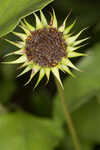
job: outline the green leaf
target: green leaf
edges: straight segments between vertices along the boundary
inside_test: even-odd
[[[97,143],[100,143],[100,101],[97,101],[99,100],[95,97],[91,99],[93,100],[88,103],[84,105],[78,110],[73,113],[72,112],[72,116],[77,132],[80,137],[81,138],[86,140],[89,141]]]
[[[71,76],[68,80],[67,78],[64,82],[64,84],[65,104],[66,102],[69,106],[69,111],[72,112],[79,108],[81,106],[89,100],[95,93],[100,87],[100,71],[99,67],[100,61],[100,44],[98,44],[91,48],[91,49],[87,57],[83,58],[83,59],[80,63],[79,67],[81,70],[85,70],[82,72],[74,72],[74,73],[76,76],[76,78],[71,78]],[[54,116],[56,120],[57,118],[60,122],[64,121],[64,116],[61,103],[60,102],[59,95],[57,95],[55,99],[54,112]]]
[[[57,124],[52,120],[39,118],[39,117],[32,116],[28,114],[19,112],[21,113],[17,113],[2,115],[0,117],[0,149],[5,150],[20,150],[18,149],[25,150],[53,150],[57,145],[59,141],[62,136],[62,133],[59,128],[59,125]]]
[[[44,7],[48,4],[54,0],[16,0],[18,1],[10,0],[0,0],[0,36],[2,36],[8,33],[14,29],[19,22],[20,19],[32,13],[33,12],[43,8]]]

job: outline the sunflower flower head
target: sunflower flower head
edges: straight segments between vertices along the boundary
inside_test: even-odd
[[[83,45],[79,45],[83,42],[89,38],[81,39],[83,40],[78,40],[79,35],[86,29],[81,30],[78,34],[74,35],[73,36],[70,32],[73,27],[74,26],[76,21],[73,22],[70,26],[66,27],[66,23],[68,16],[64,21],[63,23],[59,28],[54,10],[53,11],[53,15],[51,16],[51,20],[49,24],[48,23],[42,11],[40,11],[40,15],[41,19],[34,13],[34,14],[36,21],[36,28],[31,25],[24,19],[20,26],[24,31],[24,33],[13,32],[14,35],[18,36],[21,40],[22,41],[14,42],[6,39],[8,42],[14,45],[19,48],[18,50],[11,53],[6,56],[14,54],[19,55],[19,59],[9,62],[6,63],[10,64],[14,64],[21,63],[21,68],[25,68],[24,69],[18,76],[20,76],[29,71],[31,71],[31,74],[29,79],[26,84],[28,84],[37,73],[39,72],[39,76],[36,85],[35,83],[35,87],[38,85],[42,78],[46,75],[47,79],[49,82],[50,72],[54,73],[53,74],[63,87],[60,77],[59,72],[59,70],[66,72],[72,76],[74,76],[71,71],[70,68],[74,69],[79,70],[71,61],[70,59],[73,57],[83,56],[86,54],[79,53],[75,51],[80,48]]]

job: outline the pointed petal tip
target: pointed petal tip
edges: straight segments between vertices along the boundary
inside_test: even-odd
[[[27,36],[29,36],[31,33],[30,32],[26,27],[26,26],[21,24],[21,25],[18,26],[24,31]]]
[[[63,23],[58,29],[58,31],[63,32],[64,32],[66,24],[67,18],[68,17],[66,17]]]
[[[53,14],[51,16],[51,20],[49,25],[55,28],[57,28],[57,23],[58,25],[57,20],[54,9],[52,7]]]
[[[40,20],[36,13],[33,13],[35,17],[36,21],[36,29],[40,29],[43,28],[42,22]]]
[[[61,28],[60,26],[58,30],[61,32],[64,32],[66,24],[66,22],[71,14],[72,13],[72,9],[71,9],[68,14],[63,23],[61,26]]]
[[[41,9],[40,12],[41,19],[43,26],[48,26],[48,24],[46,18],[43,13]]]
[[[55,67],[51,69],[52,72],[55,78],[57,79],[60,84],[63,90],[64,88],[62,82],[60,78],[59,69]]]
[[[66,28],[64,31],[64,34],[69,34],[72,29],[76,23],[77,21],[77,19],[75,19],[74,22],[67,27]]]
[[[33,31],[35,30],[35,27],[34,27],[25,20],[27,19],[24,19],[24,22],[28,29],[28,30]]]
[[[30,83],[34,76],[39,72],[40,68],[39,67],[37,68],[33,68],[30,76],[29,80],[24,84],[25,86]]]
[[[18,37],[22,40],[25,41],[26,37],[27,38],[26,34],[21,33],[13,31],[12,33]]]
[[[36,84],[35,84],[34,88],[36,88],[44,76],[45,75],[45,71],[46,70],[42,69],[40,71],[39,77]]]
[[[84,53],[86,54],[82,53],[75,52],[71,52],[68,54],[68,58],[79,57],[84,56],[88,56],[88,54]]]
[[[18,75],[16,76],[19,77],[30,71],[32,68],[28,66]]]
[[[4,39],[4,40],[13,45],[19,48],[25,47],[24,46],[24,42],[19,42],[21,41],[14,42],[10,40],[6,39]]]
[[[50,75],[50,69],[49,68],[45,68],[45,72],[47,79],[47,81],[49,81]]]

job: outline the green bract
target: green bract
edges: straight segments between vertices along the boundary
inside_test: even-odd
[[[16,55],[20,55],[20,57],[16,60],[10,62],[6,62],[4,63],[12,64],[23,63],[20,68],[24,67],[24,69],[19,76],[20,76],[27,72],[31,70],[31,74],[29,79],[27,83],[26,83],[27,85],[38,72],[39,72],[39,77],[37,82],[35,86],[36,87],[44,76],[46,75],[48,81],[49,81],[50,73],[51,71],[60,83],[62,87],[63,86],[61,81],[59,73],[59,69],[64,72],[66,72],[70,74],[72,76],[74,76],[70,70],[69,68],[71,68],[75,69],[79,71],[79,69],[75,66],[74,66],[70,60],[70,58],[74,57],[83,56],[86,54],[79,53],[75,51],[84,45],[79,45],[83,42],[89,38],[86,38],[81,40],[77,40],[80,35],[85,29],[81,30],[78,34],[74,35],[70,34],[70,32],[74,25],[76,21],[73,22],[70,26],[66,27],[66,23],[68,16],[63,23],[59,28],[58,25],[56,17],[54,10],[53,11],[53,15],[51,16],[51,20],[49,25],[42,11],[40,11],[41,21],[38,16],[34,13],[34,15],[36,19],[36,27],[31,26],[25,19],[23,23],[22,21],[20,26],[24,31],[26,33],[18,33],[14,32],[12,33],[19,37],[20,37],[21,41],[19,42],[14,42],[7,40],[10,43],[14,45],[19,48],[19,50],[9,54],[6,56],[14,54]],[[62,59],[55,65],[50,67],[48,66],[43,66],[39,64],[38,64],[33,60],[29,60],[25,51],[26,46],[26,42],[27,38],[29,38],[31,34],[36,32],[37,31],[41,30],[42,29],[54,29],[63,35],[63,39],[66,44],[66,57],[62,57]]]

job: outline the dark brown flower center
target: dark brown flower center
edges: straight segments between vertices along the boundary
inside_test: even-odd
[[[45,29],[40,29],[33,32],[31,32],[31,34],[26,40],[26,46],[25,50],[27,57],[29,61],[34,60],[32,61],[39,65],[45,67],[51,67],[55,66],[60,62],[62,58],[66,56],[66,48],[67,46],[64,39],[63,38],[63,34],[62,32],[58,32],[55,28],[49,28],[51,29],[43,28]]]

